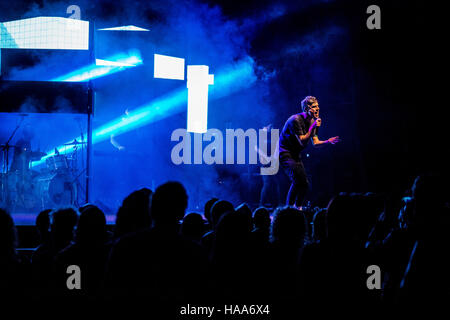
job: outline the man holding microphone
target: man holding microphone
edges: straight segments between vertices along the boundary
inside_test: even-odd
[[[291,180],[291,185],[288,193],[287,200],[287,205],[294,205],[300,209],[307,192],[309,185],[304,166],[301,159],[301,152],[308,144],[311,139],[313,144],[316,148],[328,144],[334,145],[340,141],[338,136],[322,141],[318,138],[318,131],[322,122],[319,116],[319,106],[317,98],[312,96],[307,96],[301,102],[302,112],[291,116],[286,122],[280,135],[279,142],[279,159],[281,165]]]

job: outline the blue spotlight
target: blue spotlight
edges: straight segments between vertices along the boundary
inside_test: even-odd
[[[214,80],[214,86],[211,86],[210,91],[212,99],[217,99],[229,95],[242,89],[250,87],[256,80],[256,76],[254,75],[253,68],[254,61],[249,57],[234,64],[226,67],[219,72],[221,73],[217,75]]]
[[[104,60],[98,59],[96,60],[96,64],[89,65],[79,69],[53,79],[50,81],[82,82],[94,79],[115,73],[126,69],[131,67],[135,67],[143,63],[139,53],[140,52],[134,51],[128,54],[123,53],[115,55]]]

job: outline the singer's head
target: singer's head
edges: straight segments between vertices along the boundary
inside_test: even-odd
[[[313,96],[307,96],[301,101],[301,105],[303,112],[304,112],[308,115],[315,118],[319,118],[319,106],[317,98]]]

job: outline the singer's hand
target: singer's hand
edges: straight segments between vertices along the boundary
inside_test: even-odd
[[[312,124],[312,128],[316,127],[320,127],[321,125],[321,118],[318,118],[314,120]]]
[[[339,136],[334,137],[330,138],[329,137],[328,142],[333,145],[339,142],[340,142]]]

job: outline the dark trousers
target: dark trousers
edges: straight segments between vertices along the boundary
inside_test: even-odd
[[[281,152],[279,158],[281,167],[282,167],[288,176],[291,182],[291,185],[288,193],[287,200],[287,205],[294,205],[300,207],[303,202],[309,187],[309,182],[307,178],[304,166],[301,159],[296,159],[288,152]]]

